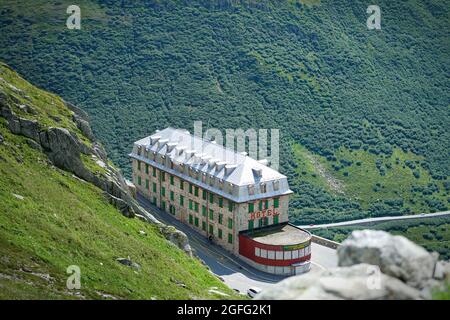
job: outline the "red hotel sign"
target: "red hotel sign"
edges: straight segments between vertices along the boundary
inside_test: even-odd
[[[267,217],[272,216],[276,216],[280,215],[280,212],[274,208],[272,209],[263,209],[265,210],[250,213],[250,217],[249,220],[252,220]]]

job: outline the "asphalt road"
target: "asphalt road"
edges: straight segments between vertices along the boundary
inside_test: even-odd
[[[230,287],[238,290],[242,293],[246,293],[250,287],[256,287],[262,289],[266,288],[285,278],[280,276],[265,273],[254,268],[238,258],[232,255],[219,246],[211,243],[202,235],[193,229],[177,220],[169,214],[150,204],[149,200],[138,194],[138,202],[159,220],[168,225],[172,225],[185,233],[188,237],[192,248],[200,259],[203,260],[213,273],[222,278],[225,283]],[[312,243],[312,260],[311,272],[316,272],[319,270],[337,266],[337,258],[335,250]]]
[[[424,214],[408,215],[400,216],[380,217],[361,219],[335,223],[313,225],[297,226],[305,229],[315,229],[324,228],[345,226],[354,225],[362,225],[379,222],[398,220],[419,219],[424,219],[436,217],[450,216],[450,211],[446,211],[442,212]]]

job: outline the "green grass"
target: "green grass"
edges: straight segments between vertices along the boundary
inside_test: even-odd
[[[122,299],[211,299],[224,297],[207,292],[212,287],[216,287],[231,298],[237,298],[236,294],[213,275],[196,259],[191,258],[164,238],[156,226],[134,219],[129,219],[121,215],[118,210],[108,203],[101,190],[90,184],[76,178],[70,173],[55,168],[49,161],[46,155],[28,146],[26,138],[12,134],[7,128],[5,119],[0,118],[0,133],[4,140],[0,145],[0,299],[101,299],[100,292]],[[38,112],[34,117],[24,113],[19,115],[39,120],[45,126],[60,126],[82,135],[71,120],[72,114],[63,104],[60,98],[34,87],[1,64],[0,75],[5,81],[0,81],[0,89],[20,100],[25,99]],[[81,268],[81,289],[74,292],[66,288],[67,268],[72,264]],[[115,260],[120,257],[127,257],[141,265],[141,270],[136,270],[120,264]],[[101,172],[101,168],[87,155],[82,159],[90,170]],[[13,89],[8,82],[21,91]],[[55,117],[61,120],[55,122]]]

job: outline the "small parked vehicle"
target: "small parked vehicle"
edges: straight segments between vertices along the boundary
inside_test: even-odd
[[[256,287],[252,287],[247,290],[247,294],[250,298],[254,298],[260,291],[261,293],[261,289],[260,289]]]

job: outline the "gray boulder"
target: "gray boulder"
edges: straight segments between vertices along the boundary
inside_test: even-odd
[[[398,300],[421,299],[420,291],[407,285],[399,280],[379,272],[374,272],[374,266],[366,264],[359,264],[350,267],[346,267],[314,272],[288,278],[263,291],[257,295],[256,300],[339,300],[343,299],[362,300]]]
[[[342,244],[338,249],[338,266],[351,266],[356,264],[365,263],[379,266],[383,273],[401,280],[411,286],[418,288],[422,288],[426,286],[428,281],[432,278],[437,260],[437,255],[429,253],[423,248],[419,246],[402,236],[395,236],[383,231],[369,230],[364,230],[360,231],[354,231]]]
[[[176,246],[185,252],[188,256],[192,257],[193,255],[191,247],[189,243],[188,236],[187,238],[186,234],[172,226],[162,225],[161,225],[160,229],[162,233],[165,237],[168,240]]]
[[[83,134],[85,136],[91,141],[94,141],[95,138],[90,125],[89,122],[83,119],[77,115],[74,115],[73,119],[77,126]]]

